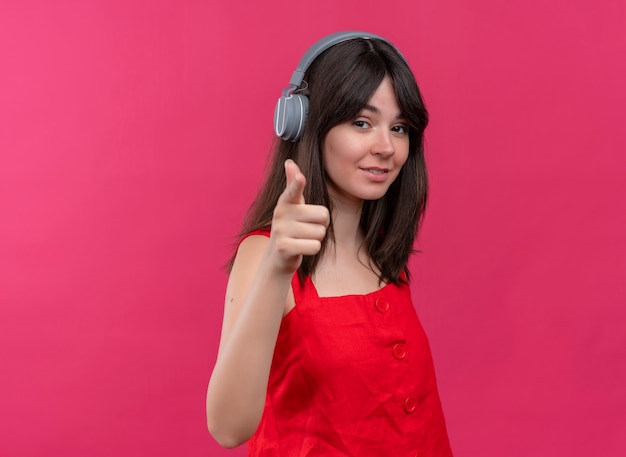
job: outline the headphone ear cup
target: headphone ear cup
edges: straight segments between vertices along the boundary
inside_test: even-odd
[[[274,120],[275,131],[277,135],[284,140],[295,142],[301,138],[304,128],[308,112],[308,106],[309,100],[307,96],[299,94],[292,94],[280,97],[277,103],[275,111]]]

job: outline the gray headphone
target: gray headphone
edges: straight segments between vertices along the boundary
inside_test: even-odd
[[[301,138],[307,117],[309,100],[307,95],[295,94],[303,80],[305,72],[314,60],[327,49],[341,42],[357,38],[378,39],[393,45],[380,36],[364,32],[352,31],[345,31],[328,35],[312,45],[302,58],[289,82],[289,87],[285,88],[276,105],[274,117],[275,134],[284,140],[295,142]]]

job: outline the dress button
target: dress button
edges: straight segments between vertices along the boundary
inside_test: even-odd
[[[406,356],[406,350],[404,344],[398,343],[393,346],[393,355],[397,360],[401,360],[405,358]]]
[[[405,401],[403,406],[406,413],[411,413],[415,411],[417,404],[416,400],[414,398],[410,397],[405,400]]]
[[[375,303],[375,306],[376,310],[382,314],[386,313],[389,309],[390,306],[388,302],[383,298],[378,298]]]

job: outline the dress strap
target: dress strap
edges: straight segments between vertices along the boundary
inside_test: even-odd
[[[305,300],[317,299],[318,295],[314,285],[311,280],[310,276],[306,276],[303,284],[301,284],[298,277],[298,273],[297,272],[293,275],[291,283],[294,295],[296,305]]]
[[[293,276],[291,283],[294,294],[295,303],[297,304],[304,300],[319,298],[313,282],[309,276],[306,277],[303,284],[300,284],[297,271]],[[271,228],[255,230],[246,234],[241,237],[237,245],[237,250],[240,244],[247,238],[254,235],[261,235],[270,238]]]

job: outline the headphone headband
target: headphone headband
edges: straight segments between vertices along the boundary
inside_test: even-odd
[[[305,72],[315,59],[326,50],[335,45],[348,40],[357,38],[378,39],[385,41],[383,38],[376,35],[364,32],[352,31],[345,31],[331,34],[321,39],[315,43],[309,48],[300,61],[290,80],[289,84],[295,88],[298,88],[302,82]]]

